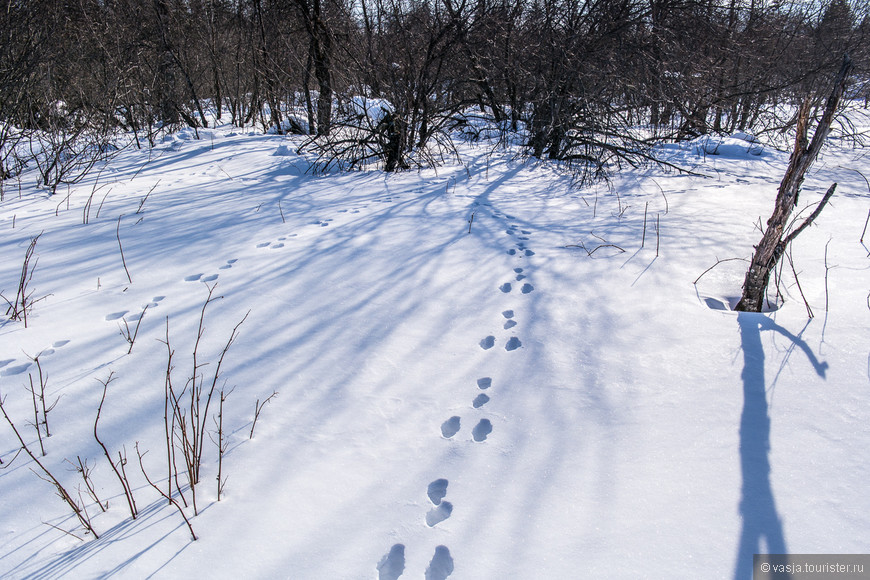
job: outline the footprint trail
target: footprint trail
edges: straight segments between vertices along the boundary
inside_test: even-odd
[[[514,216],[500,213],[496,210],[491,213],[492,217],[502,222],[503,235],[510,237],[512,247],[506,248],[505,252],[524,265],[513,267],[508,274],[513,281],[503,283],[497,288],[505,300],[528,300],[523,298],[536,290],[527,259],[536,255],[531,246],[531,231],[504,220],[516,220]],[[481,376],[476,380],[477,390],[470,398],[471,407],[467,412],[472,414],[473,418],[465,417],[475,425],[471,430],[470,439],[457,437],[461,429],[463,419],[458,415],[452,415],[440,424],[441,439],[452,440],[451,446],[488,442],[493,437],[494,427],[492,420],[484,415],[484,406],[489,405],[497,395],[493,390],[493,377]],[[434,528],[451,517],[454,508],[453,503],[447,500],[449,481],[444,478],[437,478],[427,485],[426,494],[431,505],[423,518],[428,528]],[[478,346],[485,351],[492,351],[497,343],[503,344],[506,352],[518,351],[522,346],[522,341],[514,329],[520,327],[517,317],[517,308],[501,309],[499,323],[506,333],[500,336],[489,334],[480,339]],[[396,544],[377,562],[378,580],[396,580],[405,572],[405,544]],[[445,580],[453,574],[455,566],[453,558],[447,545],[438,545],[425,573],[426,580]],[[325,226],[329,224],[319,220],[311,225]],[[494,351],[486,356],[503,356]]]

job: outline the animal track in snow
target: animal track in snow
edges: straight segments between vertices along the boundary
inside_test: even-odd
[[[18,375],[23,373],[30,367],[32,363],[28,362],[20,365],[12,366],[7,368],[1,372],[0,371],[0,376],[9,376]]]
[[[230,269],[234,263],[238,261],[238,259],[229,259],[231,260],[227,260],[225,264],[219,267],[219,269]]]
[[[427,495],[433,505],[438,506],[446,495],[449,482],[447,479],[440,478],[434,481],[429,484],[427,490]]]
[[[481,393],[473,400],[472,404],[474,408],[479,408],[486,404],[486,403],[490,401],[490,397],[485,394]]]
[[[453,504],[447,501],[441,501],[438,505],[432,508],[426,515],[425,519],[426,523],[429,527],[433,527],[439,523],[449,518],[453,510]]]
[[[105,320],[108,321],[112,321],[120,319],[124,317],[129,311],[125,310],[124,311],[114,312],[116,313],[111,313],[105,316]]]
[[[201,279],[202,282],[209,282],[217,280],[219,276],[218,274],[212,274]]]
[[[184,281],[191,282],[200,280],[204,274],[205,273],[200,273],[196,274],[190,275],[184,278]]]
[[[523,274],[518,274],[515,279],[517,280],[515,281],[521,281],[527,277]]]
[[[46,348],[39,352],[36,356],[39,357],[46,357],[55,354],[56,348],[60,348],[71,342],[68,340],[55,341],[51,346]],[[14,359],[9,359],[7,360],[0,361],[0,368],[4,367],[10,363],[14,362]]]
[[[485,350],[491,349],[495,343],[495,336],[489,335],[480,341],[480,346]]]
[[[517,322],[513,320],[507,320],[504,325],[504,329],[508,329],[512,328],[517,325]]]
[[[270,249],[279,249],[284,247],[284,245],[282,242],[278,242],[271,245],[270,244]]]
[[[521,291],[524,295],[525,294],[531,293],[534,289],[533,285],[530,284],[530,283],[526,283],[522,285]]]
[[[384,556],[378,564],[378,580],[398,580],[405,570],[405,544],[395,544]]]
[[[512,288],[512,287],[511,283],[504,283],[504,284],[499,287],[499,288],[503,293],[507,293],[511,292]]]
[[[479,389],[485,390],[491,387],[492,383],[492,379],[489,377],[485,377],[478,379],[477,384]]]
[[[509,249],[511,250],[507,250],[507,254],[510,255],[516,255],[517,251],[516,249]]]
[[[454,572],[454,562],[449,550],[446,546],[439,545],[436,549],[433,557],[425,572],[425,580],[445,580]]]
[[[505,347],[506,351],[512,351],[517,349],[521,347],[522,345],[521,341],[516,337],[511,337],[508,341]]]
[[[147,306],[149,308],[153,308],[158,306],[158,303],[165,299],[165,296],[159,295],[161,296],[156,296],[152,298],[150,302]]]
[[[453,416],[448,419],[442,423],[441,428],[441,432],[443,437],[448,439],[453,437],[460,429],[461,419],[457,416]]]
[[[382,557],[377,566],[378,574],[378,580],[398,580],[404,571],[405,565],[405,554],[404,556],[405,546],[402,544],[396,544],[391,547],[389,552]]]
[[[521,233],[525,235],[530,235],[531,233],[531,231],[525,230],[521,230]]]
[[[525,256],[529,257],[535,255],[535,252],[531,251],[533,250],[526,249],[524,252]]]
[[[505,318],[509,319],[513,318],[514,314],[514,311],[512,310],[506,310],[502,312],[502,314]]]
[[[492,432],[493,428],[490,420],[484,418],[476,425],[472,431],[472,436],[475,442],[480,442],[485,441],[490,433]]]
[[[256,245],[257,248],[263,248],[267,247],[272,243],[270,242],[264,242]]]

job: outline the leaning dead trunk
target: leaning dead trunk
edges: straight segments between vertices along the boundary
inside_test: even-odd
[[[770,276],[784,252],[786,247],[815,217],[833,193],[833,185],[818,208],[802,226],[786,236],[785,228],[797,201],[798,195],[806,173],[816,158],[828,134],[846,85],[846,81],[852,68],[851,59],[846,55],[835,81],[833,90],[828,98],[824,112],[813,135],[812,141],[808,143],[810,100],[806,100],[799,111],[795,146],[785,175],[779,187],[774,210],[761,241],[757,246],[744,282],[742,297],[735,309],[739,311],[761,312],[762,307]]]

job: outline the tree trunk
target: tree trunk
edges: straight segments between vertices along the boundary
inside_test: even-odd
[[[308,125],[308,134],[312,135],[316,134],[316,120],[313,102],[311,97],[310,82],[311,72],[313,64],[312,50],[309,42],[309,50],[305,68],[303,72],[303,91],[305,100]]]
[[[317,104],[317,134],[321,136],[329,135],[331,129],[332,107],[332,100],[333,92],[331,78],[331,65],[330,61],[331,43],[328,33],[324,29],[322,38],[314,41],[314,72],[318,82],[319,93]]]
[[[316,123],[316,135],[321,136],[328,136],[331,130],[333,88],[332,83],[332,39],[325,12],[321,4],[321,0],[295,0],[295,4],[301,16],[309,38],[309,59],[313,66],[314,76],[318,83],[319,96],[317,100]]]
[[[800,189],[806,173],[816,158],[828,134],[852,67],[851,59],[846,55],[835,81],[833,90],[827,101],[825,110],[814,133],[812,140],[808,145],[808,137],[810,106],[810,99],[806,100],[799,111],[795,146],[785,175],[779,187],[774,210],[761,241],[757,246],[744,282],[742,297],[735,309],[739,311],[761,312],[765,295],[771,274],[785,250],[787,245],[803,227],[784,238],[785,228],[796,203]],[[828,193],[833,194],[833,187]],[[818,215],[818,210],[811,217]]]

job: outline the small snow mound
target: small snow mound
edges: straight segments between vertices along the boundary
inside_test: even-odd
[[[293,153],[291,149],[286,145],[282,145],[284,144],[278,146],[272,156],[291,156]]]
[[[363,96],[356,96],[351,98],[345,106],[347,113],[363,118],[367,118],[376,123],[380,122],[388,114],[394,112],[395,108],[390,102],[384,99],[376,98],[370,98]]]
[[[214,141],[216,134],[214,131],[206,130],[201,128],[197,130],[190,128],[183,128],[176,132],[164,135],[161,140],[163,146],[160,148],[170,151],[177,151],[182,148],[185,143],[193,141]]]
[[[174,134],[165,135],[162,140],[163,145],[162,149],[169,151],[176,151],[180,150],[184,143],[184,141]]]
[[[270,135],[285,134],[309,134],[309,126],[307,120],[297,116],[291,116],[281,121],[281,131],[279,132],[277,125],[271,125],[266,132]]]
[[[687,144],[689,149],[694,151],[697,156],[708,156],[713,155],[733,159],[750,159],[759,157],[763,154],[764,148],[758,142],[736,137],[725,137],[704,135],[691,141]],[[750,136],[743,134],[739,135],[749,138]]]
[[[202,129],[182,128],[175,134],[177,138],[183,141],[209,140],[213,140],[215,136],[214,132]]]
[[[760,143],[759,139],[754,135],[738,131],[731,135],[732,138],[742,140],[751,143]]]

